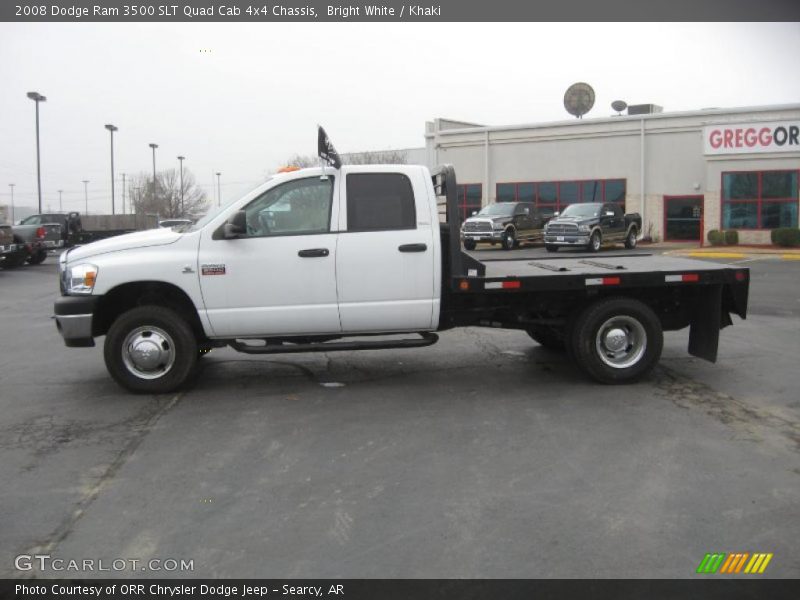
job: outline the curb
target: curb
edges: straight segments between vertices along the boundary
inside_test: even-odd
[[[665,255],[680,256],[686,256],[694,258],[749,259],[757,260],[762,259],[772,259],[796,261],[800,261],[800,253],[794,253],[790,254],[778,252],[718,252],[698,250],[675,250],[664,252]]]

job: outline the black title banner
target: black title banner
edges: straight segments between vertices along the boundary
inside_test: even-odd
[[[797,580],[737,579],[698,578],[685,580],[373,580],[203,580],[179,579],[153,580],[0,580],[0,597],[5,599],[70,600],[74,599],[127,600],[133,598],[144,600],[174,600],[203,598],[213,600],[281,598],[296,600],[311,600],[317,598],[329,600],[451,600],[514,600],[579,598],[585,600],[612,598],[616,600],[673,598],[713,600],[722,599],[729,600],[767,598],[773,600],[796,599],[800,590]]]
[[[162,0],[153,2],[114,0],[109,1],[63,0],[36,1],[28,0],[3,0],[0,4],[0,21],[23,22],[260,22],[280,21],[339,22],[355,21],[366,22],[427,22],[578,21],[800,21],[800,2],[795,0],[667,0],[658,2],[638,0],[575,0],[568,2],[557,0],[422,0],[418,2],[403,0],[352,1],[348,0],[292,0],[265,2],[257,0]]]

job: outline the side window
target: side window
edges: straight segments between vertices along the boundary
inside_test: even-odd
[[[254,237],[324,233],[330,231],[330,222],[333,188],[333,176],[325,180],[315,177],[295,180],[288,182],[269,190],[248,204],[244,209],[247,216],[247,237]]]
[[[414,197],[410,180],[404,174],[388,173],[364,173],[360,174],[348,174],[346,178],[347,210],[347,231],[374,231],[416,229],[416,221]]]
[[[21,220],[21,224],[26,225],[36,225],[40,224],[40,216],[36,215],[27,218],[22,221]]]

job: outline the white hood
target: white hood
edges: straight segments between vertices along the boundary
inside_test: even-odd
[[[183,235],[168,228],[159,228],[115,236],[93,242],[89,244],[77,247],[68,252],[68,261],[72,262],[100,254],[136,248],[166,245],[173,243]]]

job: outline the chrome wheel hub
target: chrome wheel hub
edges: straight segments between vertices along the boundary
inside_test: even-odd
[[[171,336],[165,331],[155,326],[143,326],[131,331],[125,339],[122,348],[122,354],[123,362],[128,370],[137,377],[144,379],[155,379],[161,377],[170,371],[174,364],[175,358],[175,346]]]
[[[631,367],[641,360],[646,350],[647,338],[643,325],[636,318],[626,315],[619,315],[611,318],[604,322],[596,333],[595,346],[598,355],[602,362],[611,367],[621,369]]]

